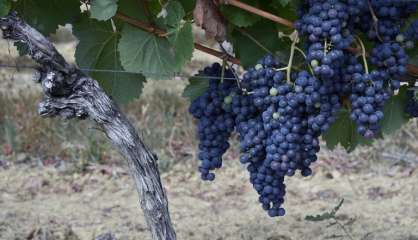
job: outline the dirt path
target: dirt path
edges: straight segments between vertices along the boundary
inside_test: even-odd
[[[332,173],[318,172],[309,179],[294,177],[288,180],[288,192],[285,205],[288,215],[279,219],[271,219],[262,211],[256,201],[256,194],[248,183],[247,174],[236,166],[219,171],[216,181],[212,183],[203,183],[194,175],[190,175],[191,169],[175,169],[172,174],[164,176],[164,182],[169,196],[170,208],[179,239],[219,239],[266,239],[273,240],[304,239],[326,239],[330,237],[337,239],[347,239],[341,229],[336,226],[327,227],[329,222],[308,222],[304,219],[305,215],[320,213],[335,206],[342,197],[346,201],[338,214],[340,222],[349,223],[346,227],[355,239],[418,239],[418,171],[407,177],[399,173],[391,177],[368,174],[343,176],[336,172]],[[149,239],[146,225],[137,205],[137,195],[133,188],[129,176],[122,174],[104,174],[98,171],[82,175],[61,173],[53,168],[34,168],[19,166],[0,171],[0,239],[26,239],[36,229],[40,228],[54,233],[54,239],[92,239],[96,235],[110,231],[114,233],[118,239]],[[73,238],[63,237],[70,227],[73,231]]]

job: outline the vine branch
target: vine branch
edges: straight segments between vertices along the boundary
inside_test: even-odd
[[[21,42],[28,46],[30,57],[39,64],[37,81],[42,87],[44,97],[38,107],[38,113],[43,117],[61,117],[65,119],[88,119],[94,122],[106,135],[115,148],[127,159],[129,170],[134,181],[140,199],[139,203],[144,213],[145,218],[154,240],[175,240],[176,236],[169,213],[167,197],[162,185],[157,163],[157,157],[144,143],[131,123],[99,85],[97,81],[87,76],[80,70],[66,61],[49,40],[35,29],[19,18],[16,13],[12,12],[7,16],[0,19],[0,27],[3,33],[3,38]]]
[[[165,31],[161,29],[157,28],[153,26],[148,23],[140,21],[125,15],[119,12],[118,11],[114,17],[115,18],[128,23],[147,32],[153,33],[156,35],[160,37],[166,37],[168,33]],[[239,65],[240,63],[239,59],[235,58],[232,56],[205,46],[198,43],[194,43],[194,47],[199,50],[201,51],[222,59],[226,60]]]
[[[223,4],[227,5],[231,5],[239,8],[252,13],[260,16],[267,19],[272,20],[272,21],[288,27],[290,28],[294,28],[293,23],[293,22],[275,15],[257,8],[237,0],[221,0],[220,2]]]

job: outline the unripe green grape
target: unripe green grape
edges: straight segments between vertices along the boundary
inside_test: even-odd
[[[277,96],[278,92],[278,90],[276,88],[272,87],[269,92],[271,96]]]
[[[318,60],[315,59],[311,61],[311,66],[313,67],[317,67],[319,64]]]
[[[224,103],[228,105],[232,103],[232,96],[226,96],[224,99]]]
[[[400,43],[404,42],[405,40],[405,38],[403,34],[398,34],[396,37],[396,41]]]
[[[274,112],[272,116],[274,120],[275,118],[277,120],[280,116],[280,114],[278,112],[275,112],[275,114]]]

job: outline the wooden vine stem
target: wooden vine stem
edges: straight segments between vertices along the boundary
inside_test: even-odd
[[[169,214],[167,197],[162,185],[157,164],[157,157],[144,143],[133,126],[115,104],[94,79],[87,76],[74,66],[69,64],[65,60],[57,51],[51,42],[40,33],[18,17],[16,13],[12,12],[7,16],[0,19],[0,27],[3,31],[3,38],[21,42],[29,46],[29,56],[39,64],[37,82],[41,84],[44,96],[38,108],[39,114],[44,117],[62,117],[66,119],[76,118],[81,119],[88,119],[96,123],[104,132],[115,148],[127,159],[129,170],[135,182],[136,188],[139,194],[140,203],[153,240],[176,240],[176,235]]]
[[[167,32],[161,29],[155,27],[148,23],[144,22],[138,20],[125,15],[119,12],[117,12],[114,17],[115,18],[128,23],[135,27],[136,27],[143,30],[147,32],[153,33],[160,37],[165,37],[167,36]],[[229,55],[224,53],[205,46],[201,44],[197,43],[194,43],[194,47],[199,50],[219,58],[227,60],[235,64],[240,64],[240,60]]]
[[[237,0],[221,0],[221,3],[227,5],[231,5],[239,8],[262,17],[268,19],[272,21],[288,27],[290,28],[294,28],[293,23],[293,22],[275,15],[257,8]]]

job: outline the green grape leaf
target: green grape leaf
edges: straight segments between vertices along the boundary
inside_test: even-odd
[[[274,53],[279,50],[288,51],[290,45],[290,41],[286,41],[278,38],[278,33],[275,24],[268,21],[263,20],[252,26],[248,28],[234,28],[231,36],[235,51],[238,57],[241,61],[241,63],[244,67],[248,67],[252,66],[256,63],[258,59],[269,53]]]
[[[89,19],[87,15],[85,15],[73,25],[73,31],[79,42],[77,46],[75,55],[76,61],[80,68],[91,68],[105,70],[104,72],[96,71],[90,72],[90,76],[99,82],[106,92],[114,98],[118,103],[125,103],[140,96],[146,78],[140,74],[128,73],[124,72],[119,59],[119,54],[117,50],[117,46],[120,35],[119,31],[114,31],[110,22],[101,22],[93,19]],[[115,72],[109,72],[108,70],[117,71]]]
[[[177,1],[173,0],[168,3],[166,7],[167,15],[165,19],[166,24],[172,27],[174,27],[178,26],[185,15],[185,12],[181,4]]]
[[[285,7],[289,4],[291,0],[279,0],[280,4],[284,7]]]
[[[139,0],[122,0],[118,1],[118,11],[119,11],[123,14],[132,18],[142,21],[148,21],[148,18],[144,11],[144,9],[142,3],[141,5]]]
[[[164,20],[166,25],[168,26],[168,39],[170,43],[174,48],[175,58],[176,65],[175,66],[177,71],[180,71],[186,62],[187,63],[193,56],[194,45],[192,27],[191,23],[182,21],[182,20],[185,15],[183,8],[178,1],[170,1],[166,7],[166,9],[168,14]]]
[[[175,54],[176,70],[180,71],[185,64],[192,58],[194,49],[194,41],[192,29],[192,25],[190,22],[186,22],[174,29],[169,30],[173,32],[168,35],[168,39],[174,47]]]
[[[371,144],[372,140],[366,139],[357,133],[356,126],[355,122],[351,120],[348,109],[342,109],[338,115],[336,121],[332,125],[322,136],[322,137],[326,142],[328,148],[332,150],[339,144],[343,147],[349,152],[353,151],[357,145],[367,145]]]
[[[101,21],[107,20],[114,16],[116,13],[118,7],[117,2],[116,0],[92,0],[90,10],[91,14],[91,18],[94,18]]]
[[[238,8],[233,6],[225,5],[221,5],[221,11],[224,17],[230,22],[238,27],[248,27],[253,25],[261,19],[259,16],[244,10]],[[246,3],[252,6],[258,7],[257,5],[257,1],[255,0],[242,0],[242,2]]]
[[[67,23],[71,23],[79,17],[81,13],[79,0],[34,0],[20,0],[12,3],[12,10],[17,11],[22,18],[30,25],[34,27],[46,36],[50,34],[55,32],[59,25],[64,25]]]
[[[384,109],[384,117],[380,123],[383,134],[390,134],[401,128],[401,126],[409,121],[409,117],[404,111],[405,106],[407,99],[406,93],[408,86],[402,86],[399,91],[397,95],[392,96],[386,103]]]
[[[0,0],[0,17],[6,16],[9,12],[11,8],[11,1],[9,0]]]
[[[186,13],[187,14],[191,13],[193,10],[195,6],[196,2],[196,0],[179,0],[179,1],[182,5]]]
[[[270,5],[270,12],[271,12],[276,15],[289,20],[294,21],[298,19],[298,15],[297,17],[296,12],[300,5],[294,3],[298,1],[296,0],[291,0],[293,1],[287,0],[275,0],[277,1],[273,1]],[[285,29],[292,30],[287,27],[283,26],[283,29]]]
[[[289,5],[293,10],[293,12],[296,16],[296,11],[301,7],[304,1],[305,0],[293,0],[289,1]]]
[[[189,83],[184,90],[183,94],[182,96],[189,99],[191,102],[201,95],[206,91],[209,86],[209,81],[206,79],[199,78],[195,77],[191,77],[189,80]]]
[[[173,47],[166,38],[159,37],[154,34],[143,31],[128,25],[126,25],[122,31],[118,47],[120,54],[122,66],[128,71],[141,73],[146,76],[157,79],[170,78],[176,69],[176,61]]]

